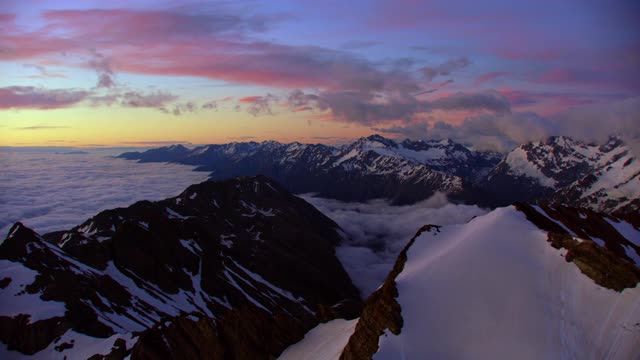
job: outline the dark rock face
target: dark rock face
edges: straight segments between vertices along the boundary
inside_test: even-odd
[[[64,319],[61,317],[56,317],[31,323],[30,324],[28,315],[22,314],[14,317],[0,316],[0,340],[8,345],[8,350],[17,350],[25,354],[31,355],[44,348],[56,338],[60,336],[67,330],[67,326],[60,324]]]
[[[528,204],[518,203],[515,207],[525,214],[528,220],[540,228],[548,232],[548,242],[556,249],[564,248],[568,251],[565,258],[568,262],[572,262],[587,276],[599,285],[608,288],[618,291],[634,287],[640,282],[640,267],[629,254],[640,256],[640,247],[626,239],[611,223],[620,223],[619,219],[585,209],[580,209],[562,206],[556,206],[542,205],[539,210]],[[601,241],[604,246],[600,246],[594,239]]]
[[[439,227],[434,225],[426,225],[419,230],[400,253],[391,271],[380,288],[370,295],[366,301],[359,320],[353,333],[343,351],[340,358],[344,360],[371,359],[378,350],[378,344],[380,336],[388,329],[393,334],[400,334],[403,324],[403,319],[401,313],[401,308],[397,301],[398,293],[395,281],[396,277],[401,273],[407,260],[407,252],[414,242],[416,238],[426,231],[439,231]]]
[[[341,240],[336,224],[303,200],[290,194],[276,183],[262,176],[192,185],[177,197],[157,202],[141,201],[129,207],[104,211],[75,228],[40,236],[18,222],[0,248],[0,259],[7,265],[24,267],[25,271],[36,273],[35,279],[24,284],[25,292],[47,304],[58,304],[66,310],[57,317],[30,323],[27,310],[23,316],[0,316],[0,339],[12,349],[25,353],[35,353],[53,344],[61,354],[73,354],[71,349],[60,341],[60,336],[68,331],[99,338],[106,338],[116,334],[141,334],[132,357],[175,358],[182,353],[188,358],[209,357],[209,345],[228,358],[267,358],[276,356],[289,345],[301,339],[307,331],[328,315],[324,310],[339,303],[352,305],[339,307],[329,316],[356,317],[360,308],[359,294],[334,254],[335,247]],[[97,355],[120,359],[132,351],[115,338],[110,352]],[[0,291],[12,290],[13,274],[7,273],[6,287]],[[21,293],[6,294],[20,301]]]
[[[230,356],[225,351],[223,341],[218,327],[212,319],[204,318],[193,320],[187,317],[180,317],[175,319],[167,326],[161,324],[144,332],[132,350],[132,358],[139,359],[223,359]]]
[[[274,358],[290,345],[300,340],[314,323],[304,323],[283,313],[270,320],[266,313],[250,307],[240,307],[232,310],[218,323],[209,318],[198,318],[181,316],[173,319],[165,325],[161,324],[142,333],[139,340],[133,348],[132,353],[132,358],[139,359],[207,359],[216,358],[251,359],[267,359]]]
[[[120,157],[143,162],[156,161],[169,161],[192,165],[200,165],[200,170],[211,171],[212,179],[220,180],[235,176],[243,176],[261,174],[274,178],[290,191],[297,193],[315,192],[320,196],[348,201],[363,201],[375,198],[387,198],[398,204],[411,203],[427,198],[439,190],[461,198],[466,183],[473,184],[500,161],[499,154],[474,152],[452,141],[430,142],[405,140],[402,144],[375,134],[339,148],[312,144],[265,142],[261,143],[251,142],[201,146],[186,153],[181,149],[160,148],[141,153],[124,153]]]

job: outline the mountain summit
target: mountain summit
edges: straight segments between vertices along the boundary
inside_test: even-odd
[[[640,164],[629,148],[619,138],[613,137],[603,144],[588,144],[565,137],[551,137],[546,140],[522,145],[510,152],[488,175],[482,184],[492,197],[503,203],[533,200],[545,198],[556,203],[590,208],[599,211],[634,217],[636,221],[640,220],[636,215],[640,212]]]
[[[96,354],[121,358],[130,353],[136,358],[199,358],[208,357],[257,359],[276,356],[287,346],[301,339],[306,331],[318,323],[332,318],[357,316],[360,301],[358,292],[335,255],[335,247],[342,239],[337,225],[303,200],[292,195],[276,183],[264,177],[246,177],[220,182],[206,182],[191,186],[176,197],[156,202],[141,201],[129,207],[103,211],[75,228],[41,236],[17,222],[0,248],[1,285],[0,340],[8,345],[8,350],[45,357],[87,358]]]

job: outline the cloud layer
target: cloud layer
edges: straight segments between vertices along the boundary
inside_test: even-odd
[[[41,152],[8,152],[0,154],[0,165],[4,169],[0,174],[0,239],[4,239],[13,222],[19,221],[41,233],[70,228],[79,224],[102,210],[129,205],[138,200],[157,200],[177,195],[189,185],[206,180],[208,173],[192,171],[193,167],[173,164],[142,163],[106,157],[104,153],[80,154],[61,154]]]
[[[421,70],[425,79],[429,81],[433,81],[436,77],[441,76],[447,76],[451,75],[454,71],[460,70],[466,67],[471,63],[469,59],[465,57],[460,57],[447,60],[447,61],[436,66],[427,66],[422,68]]]
[[[376,200],[365,203],[345,203],[340,201],[313,197],[308,195],[301,196],[341,226],[349,238],[348,242],[337,249],[337,254],[345,268],[364,297],[374,291],[384,280],[400,252],[421,226],[427,224],[448,225],[468,222],[472,217],[486,213],[486,211],[476,206],[451,204],[447,200],[446,195],[439,193],[425,201],[407,206],[392,206],[384,200]]]
[[[500,112],[469,117],[459,124],[451,124],[441,121],[430,123],[422,120],[405,125],[386,127],[375,127],[375,131],[398,137],[429,139],[442,139],[449,138],[467,145],[472,145],[478,150],[508,151],[516,146],[527,142],[540,140],[553,135],[564,135],[586,141],[604,142],[610,135],[618,135],[640,154],[640,101],[640,97],[633,97],[612,102],[579,106],[552,116],[544,117],[532,112]]]

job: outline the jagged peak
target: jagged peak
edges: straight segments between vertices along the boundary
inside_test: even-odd
[[[266,141],[262,141],[260,144],[264,146],[265,145],[273,145],[277,146],[282,145],[284,144],[275,140],[264,140]]]
[[[448,146],[452,145],[456,145],[458,143],[454,142],[451,138],[445,138],[447,139],[435,140],[431,140],[430,142],[439,144],[440,145],[448,145]]]
[[[10,229],[7,235],[7,238],[12,238],[16,236],[19,232],[26,230],[33,232],[32,230],[28,228],[21,222],[16,222]]]
[[[394,140],[386,138],[378,134],[374,134],[367,137],[363,137],[359,139],[354,143],[357,144],[361,144],[367,142],[377,142],[382,144],[388,147],[393,147],[397,149],[398,145]]]
[[[420,139],[414,140],[407,138],[400,143],[400,144],[406,147],[417,146],[415,145],[422,146],[431,146],[429,147],[438,146],[450,146],[461,145],[450,138],[442,139],[430,139],[426,140]]]
[[[616,135],[613,135],[608,138],[606,142],[599,147],[603,151],[608,152],[618,147],[626,145],[624,141],[620,136]]]
[[[196,184],[191,185],[180,194],[177,198],[189,198],[194,199],[198,193],[210,193],[220,190],[220,186],[225,187],[234,187],[238,189],[255,189],[255,185],[260,185],[262,189],[269,189],[278,192],[287,192],[275,180],[263,175],[257,175],[253,176],[240,176],[231,178],[221,181],[213,181],[209,180]]]
[[[590,142],[580,139],[576,139],[570,136],[562,135],[553,135],[542,140],[523,143],[510,152],[518,150],[529,151],[536,148],[535,152],[539,149],[547,147],[547,150],[556,149],[565,149],[572,152],[577,151],[581,152],[585,149],[590,148],[596,149],[602,152],[608,152],[621,146],[625,146],[625,142],[620,136],[616,135],[609,136],[607,140],[603,142]]]
[[[183,145],[181,144],[176,144],[168,146],[167,145],[166,149],[172,151],[188,151],[189,149]]]
[[[574,147],[575,145],[581,143],[568,136],[560,135],[557,136],[552,136],[548,137],[544,143],[544,144],[549,145],[554,145],[566,148],[567,147]]]

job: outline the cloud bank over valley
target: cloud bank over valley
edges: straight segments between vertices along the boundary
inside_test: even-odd
[[[59,154],[48,152],[5,152],[0,155],[0,166],[4,169],[0,175],[0,233],[3,239],[14,222],[20,221],[42,234],[53,231],[70,228],[103,210],[130,205],[139,200],[157,200],[177,195],[189,185],[206,180],[209,174],[205,172],[192,171],[194,167],[174,164],[156,163],[140,163],[107,157],[102,153],[77,154]]]
[[[426,224],[445,225],[466,223],[474,217],[487,213],[487,211],[474,205],[455,204],[449,203],[444,193],[437,193],[430,198],[412,205],[402,206],[391,206],[386,200],[375,200],[364,203],[349,203],[336,200],[320,198],[307,194],[301,196],[338,224],[346,233],[349,238],[345,244],[337,249],[337,254],[343,265],[365,298],[381,284],[391,269],[400,251],[416,233],[420,227]]]

